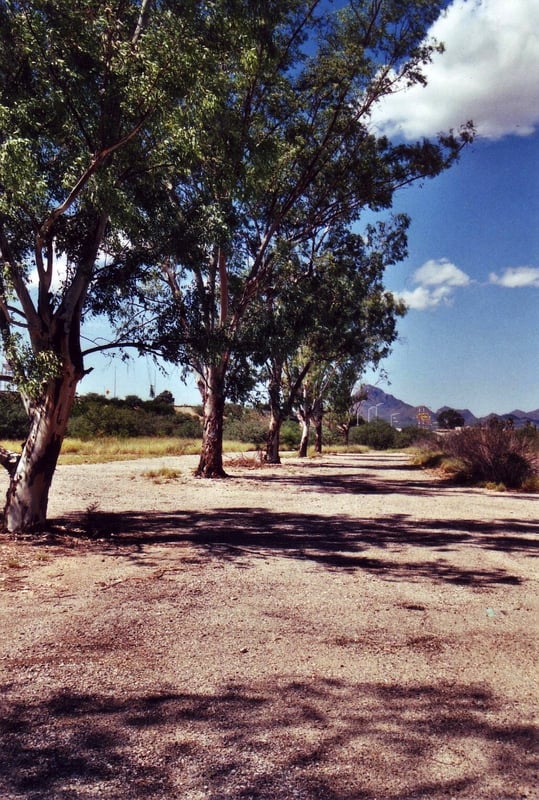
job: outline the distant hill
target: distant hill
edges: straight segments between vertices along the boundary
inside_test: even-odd
[[[403,401],[375,386],[365,385],[368,397],[355,406],[355,412],[367,421],[373,421],[376,417],[388,421],[395,427],[417,426],[430,427],[435,427],[437,416],[443,411],[451,407],[446,405],[434,411],[426,406],[414,406]],[[527,412],[518,409],[505,414],[498,414],[494,412],[483,417],[477,417],[468,409],[454,409],[462,415],[466,425],[474,425],[485,421],[491,417],[497,417],[503,420],[513,419],[515,427],[522,427],[528,422],[539,427],[539,409]]]

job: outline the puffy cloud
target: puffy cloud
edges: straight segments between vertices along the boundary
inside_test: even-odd
[[[539,268],[526,266],[521,267],[507,268],[500,277],[495,273],[491,273],[489,277],[491,283],[497,284],[504,287],[511,288],[534,287],[539,288]]]
[[[469,276],[456,266],[446,259],[435,260],[431,259],[416,270],[413,276],[413,282],[419,285],[414,289],[395,293],[397,297],[405,303],[410,309],[421,310],[433,309],[441,304],[450,305],[456,288],[466,286],[471,282]]]
[[[470,281],[469,276],[447,259],[442,258],[438,260],[432,259],[428,261],[414,273],[414,281],[425,286],[435,286],[444,285],[452,287],[469,285]]]
[[[422,310],[432,309],[438,306],[441,302],[445,301],[446,305],[450,303],[452,291],[449,287],[439,287],[433,290],[419,285],[417,288],[411,291],[407,290],[397,293],[398,298],[403,301],[409,309]]]
[[[480,135],[495,140],[509,134],[530,135],[539,125],[539,3],[521,0],[454,0],[429,30],[429,37],[445,43],[445,53],[434,56],[432,63],[425,68],[428,86],[415,86],[386,98],[373,112],[373,124],[388,135],[401,135],[409,139],[434,135],[440,131],[455,128],[472,118]]]

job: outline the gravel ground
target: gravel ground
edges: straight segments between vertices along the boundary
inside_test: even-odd
[[[0,797],[4,800],[350,800],[466,799],[513,800],[538,797],[537,730],[534,725],[538,696],[537,497],[452,487],[413,467],[402,455],[369,454],[286,461],[282,467],[246,466],[232,460],[229,481],[203,481],[191,476],[196,459],[186,457],[58,468],[50,498],[51,533],[31,539],[2,537],[0,541],[0,730]],[[146,474],[164,468],[182,473],[168,480]]]

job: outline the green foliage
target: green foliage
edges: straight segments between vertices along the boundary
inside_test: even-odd
[[[20,334],[16,333],[5,337],[4,346],[5,354],[11,369],[13,382],[26,397],[34,400],[38,399],[42,393],[44,385],[60,375],[62,366],[60,357],[50,349],[42,349],[36,350],[26,343]]]
[[[7,355],[23,393],[38,401],[59,377],[43,408],[53,416],[55,402],[64,401],[60,419],[66,419],[73,383],[85,374],[80,328],[94,315],[106,314],[117,327],[115,343],[162,354],[172,362],[196,370],[215,397],[243,400],[257,383],[253,362],[259,367],[267,357],[266,339],[292,359],[303,348],[324,356],[324,366],[350,358],[375,361],[387,354],[402,307],[382,287],[383,268],[404,256],[406,219],[367,228],[361,238],[349,233],[365,209],[390,209],[394,191],[406,183],[435,176],[452,165],[471,136],[470,129],[414,144],[394,143],[372,132],[371,110],[385,95],[424,80],[423,69],[438,47],[423,38],[445,4],[439,0],[390,0],[332,5],[301,0],[274,0],[267,15],[263,4],[216,2],[155,3],[138,0],[105,4],[100,0],[28,0],[0,4],[0,324],[3,348],[13,341],[13,328],[26,327],[27,340]],[[84,436],[162,434],[193,428],[198,422],[176,416],[170,396],[152,403],[87,400],[74,413],[70,432]],[[272,332],[256,324],[276,298],[287,296],[274,304],[277,318],[299,308],[296,328],[278,323]],[[244,437],[260,438],[255,420],[236,419]],[[351,316],[350,296],[357,300],[356,317]],[[35,274],[38,285],[30,290],[27,278]],[[317,309],[314,329],[306,313]],[[99,341],[87,353],[109,346]]]
[[[351,432],[350,439],[352,443],[366,445],[376,450],[386,450],[396,447],[397,431],[385,420],[378,419],[371,422],[355,427]]]
[[[0,393],[0,438],[5,439],[25,439],[28,434],[29,420],[18,392],[11,392],[5,391]]]
[[[400,430],[395,429],[395,446],[403,449],[416,446],[425,446],[426,443],[430,441],[435,441],[436,438],[434,434],[424,429],[413,426],[408,426]]]
[[[437,415],[437,421],[440,428],[452,430],[464,426],[465,422],[464,417],[457,411],[451,408],[447,408]]]
[[[352,428],[350,432],[350,442],[367,446],[377,450],[396,449],[403,449],[420,444],[424,445],[434,439],[432,435],[419,428],[411,426],[399,430],[393,427],[385,420],[379,418],[367,423],[366,422]]]
[[[406,217],[366,228],[362,236],[350,233],[365,209],[389,209],[395,189],[412,181],[434,176],[452,166],[471,131],[413,144],[395,144],[372,133],[371,110],[386,95],[408,85],[424,82],[423,69],[438,46],[424,43],[425,34],[443,4],[421,0],[341,4],[338,11],[327,3],[312,4],[298,0],[278,0],[271,4],[271,16],[263,26],[253,5],[208,5],[207,21],[220,71],[211,101],[193,113],[194,156],[187,169],[174,158],[168,160],[165,203],[162,197],[163,184],[146,180],[142,198],[145,232],[138,237],[153,244],[153,263],[165,269],[163,293],[157,289],[152,341],[171,361],[192,367],[218,396],[224,391],[228,399],[244,399],[253,386],[253,364],[265,370],[269,359],[296,359],[295,375],[314,351],[325,365],[352,358],[362,366],[385,356],[396,335],[396,320],[404,309],[383,287],[383,268],[402,259],[406,251]],[[137,283],[131,297],[146,297],[143,284]],[[291,411],[284,400],[280,410],[284,416]],[[297,384],[291,368],[291,386]]]
[[[111,399],[95,394],[80,396],[76,401],[68,427],[68,436],[85,440],[97,437],[141,437],[146,436],[164,437],[177,436],[183,438],[198,438],[202,434],[199,420],[192,415],[176,412],[173,406],[159,398],[148,401],[143,401],[135,396],[129,396],[125,400]]]
[[[284,450],[294,450],[298,448],[301,440],[301,430],[299,424],[295,421],[289,420],[285,420],[281,427],[280,441]]]
[[[227,404],[225,409],[224,428],[224,438],[227,440],[234,440],[259,446],[263,444],[266,440],[268,431],[268,417],[255,409],[247,408],[243,408],[236,404]]]
[[[164,390],[154,398],[154,403],[160,405],[174,407],[174,397],[169,390]]]

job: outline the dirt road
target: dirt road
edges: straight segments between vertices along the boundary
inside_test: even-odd
[[[536,735],[538,628],[537,497],[451,487],[412,467],[404,456],[368,454],[286,462],[283,467],[247,469],[232,463],[228,481],[208,482],[192,478],[192,457],[58,468],[49,509],[54,533],[34,540],[0,539],[0,707],[1,711],[0,796],[3,800],[342,800],[465,799],[512,800],[537,797]],[[164,467],[182,471],[179,478],[158,484],[144,473]]]

